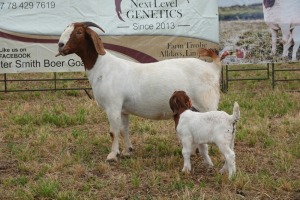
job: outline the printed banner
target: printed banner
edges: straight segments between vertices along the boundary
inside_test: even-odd
[[[94,22],[104,29],[105,33],[98,32],[106,49],[124,58],[140,62],[152,62],[170,58],[183,57],[197,57],[197,48],[219,48],[219,25],[218,4],[217,0],[108,0],[60,0],[56,1],[46,0],[41,1],[33,0],[0,0],[0,73],[41,72],[57,72],[80,71],[84,70],[83,64],[78,56],[74,55],[62,57],[54,57],[58,50],[57,43],[60,35],[69,23],[84,21],[90,21]]]
[[[299,61],[300,57],[299,49],[300,41],[300,0],[218,0],[220,20],[220,48],[221,54],[229,55],[223,60],[224,64],[259,63],[283,62]]]

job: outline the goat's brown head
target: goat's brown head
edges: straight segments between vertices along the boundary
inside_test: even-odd
[[[180,114],[186,110],[191,108],[192,106],[191,100],[190,99],[186,93],[187,92],[181,91],[175,91],[172,95],[169,101],[170,108],[172,109],[174,115]]]
[[[87,68],[88,68],[91,57],[94,62],[99,53],[99,55],[103,55],[106,53],[102,42],[100,38],[96,32],[88,27],[95,27],[99,29],[104,32],[104,30],[96,24],[92,22],[77,22],[79,23],[74,23],[70,25],[65,29],[60,38],[58,44],[58,49],[59,53],[56,56],[62,55],[63,56],[74,53],[78,55],[82,60]]]

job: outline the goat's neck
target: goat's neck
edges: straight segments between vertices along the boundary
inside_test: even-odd
[[[187,110],[189,108],[180,108],[176,114],[172,116],[174,117],[173,118],[175,122],[175,131],[177,128],[177,126],[179,122],[180,116],[183,112]]]
[[[81,59],[85,67],[85,69],[87,69],[89,70],[93,68],[97,60],[98,56],[98,54],[93,45],[87,45],[87,46],[82,48],[85,49],[76,53]]]

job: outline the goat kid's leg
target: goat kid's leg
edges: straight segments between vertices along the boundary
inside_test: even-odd
[[[223,174],[228,171],[227,162],[225,158],[225,162],[223,166],[220,171],[221,174]]]
[[[223,167],[220,171],[220,173],[224,173],[224,172],[227,168],[229,173],[228,178],[231,179],[232,177],[236,172],[235,155],[234,151],[229,147],[231,146],[225,145],[218,145],[220,150],[225,158],[225,165],[227,166],[223,166]]]
[[[122,155],[125,156],[130,156],[133,149],[131,141],[129,135],[129,115],[122,114],[121,116],[122,120],[122,126],[123,124],[121,132],[123,136],[125,145],[125,149],[122,151]]]
[[[112,144],[111,151],[107,157],[106,161],[117,161],[117,156],[120,154],[119,149],[119,136],[122,125],[121,121],[121,117],[113,113],[107,112],[108,114],[108,119],[110,123],[110,135],[112,139]]]
[[[191,169],[191,165],[190,158],[192,150],[193,145],[192,142],[192,138],[190,137],[186,137],[181,139],[183,147],[182,152],[182,153],[184,160],[184,165],[182,171],[182,172],[189,173],[190,173]]]
[[[220,171],[221,174],[224,174],[227,170],[228,172],[228,164],[225,158],[225,162],[223,166]],[[234,153],[234,145],[235,133],[234,131],[230,144],[230,148]]]
[[[192,149],[191,156],[195,156],[198,152],[199,154],[199,151],[198,144],[194,144],[193,142],[192,147]]]
[[[208,145],[206,144],[201,144],[198,146],[199,152],[202,156],[204,160],[205,164],[208,168],[212,168],[213,166],[213,164],[210,157],[208,153]]]

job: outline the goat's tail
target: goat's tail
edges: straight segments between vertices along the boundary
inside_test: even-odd
[[[233,125],[233,135],[230,146],[233,151],[234,148],[234,143],[236,128],[236,123],[240,118],[240,112],[239,105],[236,101],[234,104],[233,110],[233,114],[231,116],[231,121]]]
[[[232,123],[236,123],[240,118],[240,112],[239,105],[236,101],[234,104],[232,118]]]
[[[202,48],[198,49],[198,52],[199,56],[209,57],[212,58],[213,62],[221,69],[222,67],[221,58],[219,57],[217,52],[216,51],[218,50],[212,49],[207,49]]]

